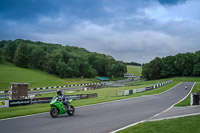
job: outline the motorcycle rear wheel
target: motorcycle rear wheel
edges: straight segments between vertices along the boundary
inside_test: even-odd
[[[57,118],[59,113],[58,109],[56,108],[51,108],[50,113],[50,114],[53,118]]]

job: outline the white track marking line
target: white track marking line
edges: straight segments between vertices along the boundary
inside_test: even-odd
[[[193,113],[191,114],[180,115],[169,117],[161,118],[157,119],[147,120],[146,122],[156,121],[165,120],[177,118],[189,116],[200,115],[200,113]]]

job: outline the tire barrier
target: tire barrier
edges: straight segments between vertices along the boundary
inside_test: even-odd
[[[126,96],[132,94],[134,94],[142,92],[151,90],[165,85],[170,83],[174,81],[172,80],[168,80],[170,81],[164,81],[166,82],[159,83],[153,86],[142,88],[130,90],[125,90],[124,93],[121,93],[120,89],[117,93],[118,96],[122,96],[122,95]]]
[[[191,96],[191,105],[199,105],[199,99],[200,101],[199,97],[199,93],[192,93]]]
[[[16,100],[8,100],[0,101],[0,108],[8,107],[19,106],[26,105],[35,104],[50,103],[53,97],[45,97],[43,98],[34,98],[30,99]],[[94,94],[88,94],[72,95],[68,95],[64,98],[69,99],[78,100],[82,99],[91,98],[98,97],[98,94],[96,93],[92,93]]]

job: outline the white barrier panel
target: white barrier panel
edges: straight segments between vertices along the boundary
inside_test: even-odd
[[[143,91],[147,91],[146,90],[145,88],[141,88],[142,93]]]
[[[190,102],[191,107],[193,104],[193,95],[191,93]]]
[[[137,90],[135,89],[133,89],[133,94],[137,93]]]
[[[125,90],[124,93],[125,97],[127,95],[129,95],[129,90]]]
[[[137,88],[137,93],[140,92],[146,91],[145,90],[145,88],[139,88],[138,90]]]
[[[7,100],[2,100],[4,101],[0,101],[0,108],[9,107],[9,101]]]

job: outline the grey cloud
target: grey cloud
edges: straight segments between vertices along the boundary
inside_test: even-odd
[[[167,7],[163,6],[156,1],[142,1],[144,2],[127,1],[123,3],[122,1],[117,1],[116,4],[106,0],[99,5],[100,10],[98,14],[94,19],[92,16],[77,17],[81,14],[81,8],[76,15],[65,13],[66,10],[61,10],[56,16],[46,15],[45,14],[38,16],[36,23],[22,23],[21,21],[13,20],[4,20],[0,19],[0,39],[14,39],[18,38],[29,39],[36,41],[36,40],[52,43],[60,43],[64,45],[71,45],[85,48],[91,51],[104,53],[112,56],[118,60],[129,61],[136,61],[141,63],[145,63],[157,57],[161,57],[170,55],[174,55],[180,52],[194,52],[200,49],[199,41],[200,43],[200,23],[198,14],[194,14],[187,10],[194,6],[197,12],[200,8],[198,5],[198,1],[193,0],[189,2],[185,2],[182,6],[178,4],[171,7]],[[179,13],[185,8],[188,12],[187,15]],[[176,20],[178,15],[181,15],[181,19]]]

